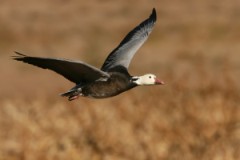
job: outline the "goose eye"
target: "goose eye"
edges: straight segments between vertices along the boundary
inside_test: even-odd
[[[150,79],[153,77],[149,76]]]

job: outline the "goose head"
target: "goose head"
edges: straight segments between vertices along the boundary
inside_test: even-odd
[[[138,85],[163,85],[164,83],[164,82],[156,78],[157,77],[153,74],[146,74],[142,76],[136,76],[132,77],[132,82]]]

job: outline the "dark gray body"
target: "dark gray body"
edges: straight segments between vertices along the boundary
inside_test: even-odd
[[[81,95],[83,96],[95,98],[103,98],[115,96],[134,87],[138,86],[137,85],[131,82],[131,77],[126,75],[126,74],[115,72],[111,72],[110,74],[110,78],[109,78],[105,81],[96,81],[93,83],[85,84],[85,85],[81,87]]]

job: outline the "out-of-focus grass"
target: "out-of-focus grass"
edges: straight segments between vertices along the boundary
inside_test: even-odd
[[[239,67],[240,61],[239,31],[240,25],[239,2],[234,0],[227,3],[223,0],[213,1],[205,0],[201,1],[177,0],[169,1],[163,0],[147,3],[142,0],[138,1],[136,6],[136,1],[105,1],[101,2],[95,1],[51,1],[46,0],[35,2],[29,0],[21,1],[12,1],[2,0],[0,4],[0,68],[1,76],[0,83],[1,87],[0,98],[0,159],[10,160],[23,159],[136,159],[140,160],[150,159],[224,159],[231,160],[240,158],[240,87],[239,83],[240,75]],[[167,84],[163,86],[140,87],[112,98],[100,100],[82,98],[72,102],[57,96],[74,85],[55,73],[12,61],[10,57],[15,50],[34,56],[44,56],[80,59],[99,67],[106,56],[120,41],[126,33],[150,14],[152,7],[156,7],[158,14],[158,21],[149,39],[135,56],[130,67],[130,72],[138,75],[150,72],[157,74]]]

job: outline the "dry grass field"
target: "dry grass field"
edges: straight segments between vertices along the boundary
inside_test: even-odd
[[[240,160],[240,0],[148,0],[130,0],[126,1],[94,0],[83,1],[71,0],[43,0],[39,1],[25,0],[0,0],[0,7],[0,109],[0,160],[161,160]],[[149,16],[153,7],[157,8],[158,20],[150,37],[134,58],[129,69],[130,73],[134,75],[140,75],[151,72],[165,81],[166,85],[162,86],[140,87],[134,89],[113,98],[98,100],[83,98],[70,102],[58,95],[74,85],[55,73],[11,60],[14,50],[33,56],[58,57],[73,59],[78,59],[100,67],[106,57],[130,30],[143,20]]]

